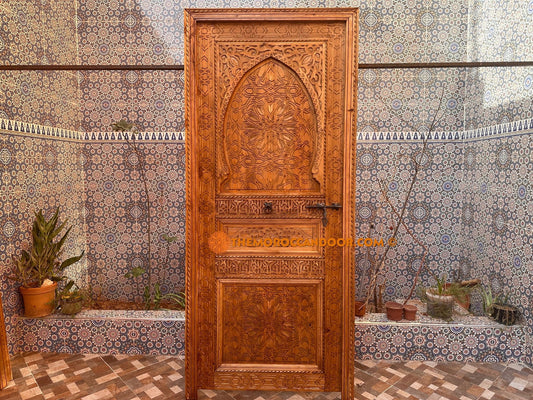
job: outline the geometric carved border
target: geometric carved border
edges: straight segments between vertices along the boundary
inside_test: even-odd
[[[235,278],[240,277],[244,278],[253,276],[258,277],[272,278],[276,277],[285,278],[323,278],[325,273],[325,263],[323,259],[308,259],[302,258],[292,259],[270,258],[255,258],[217,257],[215,263],[215,274],[217,278],[220,277]]]

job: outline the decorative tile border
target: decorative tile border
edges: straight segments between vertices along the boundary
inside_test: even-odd
[[[527,134],[533,133],[533,118],[510,122],[503,124],[496,125],[463,131],[444,131],[434,132],[428,136],[428,140],[434,142],[445,141],[447,142],[486,139],[495,138],[501,136],[509,136]],[[407,141],[421,141],[424,137],[424,133],[418,132],[357,132],[357,142],[364,143]]]
[[[374,143],[379,142],[393,142],[400,141],[421,142],[426,135],[422,132],[357,132],[357,142],[365,143],[366,142]],[[436,142],[447,141],[445,142],[454,141],[458,141],[462,139],[462,132],[458,131],[453,131],[449,132],[444,131],[440,132],[432,132],[428,137],[428,141]]]
[[[18,133],[26,135],[36,135],[51,138],[74,140],[80,141],[95,142],[103,141],[107,142],[112,141],[124,141],[125,137],[119,132],[85,132],[70,130],[62,128],[46,126],[19,121],[0,118],[0,131],[4,131],[4,133],[11,134]],[[182,131],[178,132],[140,132],[136,140],[145,142],[154,141],[161,142],[161,141],[184,142],[185,138],[185,132]]]
[[[146,142],[155,141],[155,142],[170,141],[179,143],[183,143],[185,140],[185,132],[182,131],[178,132],[140,132],[137,138],[138,141]],[[101,142],[120,141],[124,141],[125,137],[119,132],[85,132],[87,133],[82,133],[83,137],[86,142]]]
[[[0,131],[5,131],[10,134],[16,133],[36,135],[59,139],[82,140],[83,138],[83,133],[78,131],[70,130],[65,129],[18,121],[0,118]]]
[[[53,138],[95,142],[123,141],[125,139],[120,132],[83,132],[52,127],[0,118],[0,130],[10,133],[19,133],[45,136]],[[501,135],[530,134],[533,129],[533,118],[496,125],[463,131],[440,131],[431,133],[428,140],[433,141],[454,141],[473,140],[496,137]],[[362,143],[372,142],[421,141],[424,137],[422,132],[361,132],[357,133],[357,141]],[[185,142],[185,131],[176,132],[141,132],[137,139],[144,142],[153,141],[169,141],[181,143]]]
[[[518,134],[533,134],[533,118],[532,118],[496,125],[463,131],[462,140],[469,140],[488,139],[503,136],[510,136]]]

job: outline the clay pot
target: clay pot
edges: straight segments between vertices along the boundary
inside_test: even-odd
[[[403,306],[397,302],[389,301],[385,303],[385,304],[387,319],[394,321],[398,321],[402,320],[403,316]]]
[[[365,302],[359,301],[355,301],[355,315],[358,317],[362,317],[365,315],[366,311],[366,307]]]
[[[415,321],[416,320],[417,306],[407,304],[403,306],[404,318],[407,320],[411,321]]]
[[[24,307],[26,317],[42,317],[51,314],[54,309],[55,291],[57,287],[57,283],[55,281],[52,285],[36,288],[32,288],[20,287],[19,289],[23,297]]]

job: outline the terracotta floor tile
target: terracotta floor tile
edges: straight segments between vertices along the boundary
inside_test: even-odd
[[[102,400],[106,399],[125,400],[154,400],[170,399],[185,400],[184,362],[182,357],[160,356],[127,356],[123,355],[109,356],[45,353],[29,353],[12,357],[13,381],[0,394],[0,400],[35,400],[39,399],[66,400]],[[423,362],[382,362],[366,361],[356,361],[356,385],[355,399],[397,400],[432,399],[445,400],[529,400],[533,399],[533,370],[521,364],[445,363]],[[201,390],[198,397],[202,400],[333,400],[340,399],[340,393],[253,391],[223,391]]]

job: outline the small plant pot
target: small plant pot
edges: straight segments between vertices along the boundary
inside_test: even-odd
[[[61,299],[61,313],[64,314],[68,315],[72,315],[76,314],[80,312],[83,306],[83,299],[81,298],[75,298],[73,299]]]
[[[47,316],[52,313],[54,309],[55,291],[57,287],[57,283],[54,282],[52,285],[36,288],[32,288],[20,287],[19,289],[23,297],[25,316],[34,318]]]
[[[365,315],[366,311],[366,307],[365,302],[361,301],[355,301],[355,315],[358,317],[362,317]]]
[[[451,320],[453,313],[454,297],[449,295],[440,295],[436,294],[429,290],[426,291],[427,303],[427,314],[432,317],[441,319],[446,320]]]
[[[404,319],[411,321],[415,321],[416,319],[417,308],[415,305],[411,305],[407,304],[403,306]]]
[[[514,306],[509,305],[493,304],[492,309],[492,318],[499,323],[506,325],[512,325],[516,322],[518,314],[518,309]]]
[[[390,320],[395,321],[399,321],[403,319],[403,307],[400,303],[390,301],[385,303],[386,313],[387,319]]]

